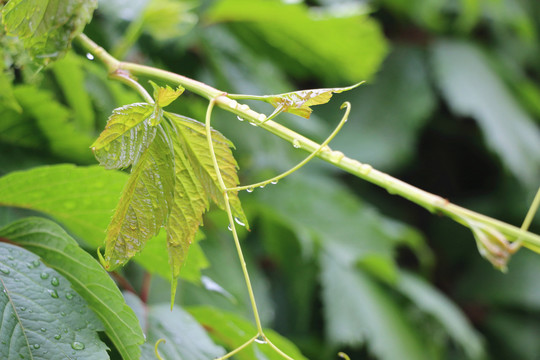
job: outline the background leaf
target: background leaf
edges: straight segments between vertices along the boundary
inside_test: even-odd
[[[108,359],[105,345],[99,339],[97,332],[103,330],[103,325],[91,311],[84,300],[70,287],[69,281],[57,272],[43,264],[36,255],[18,247],[0,242],[0,265],[2,270],[0,276],[2,291],[0,295],[0,308],[3,315],[2,322],[0,354],[5,359],[27,358],[42,359],[63,359],[75,356],[80,359]]]
[[[433,63],[435,67],[438,83],[446,100],[453,111],[457,114],[463,116],[471,116],[477,121],[484,134],[487,145],[499,156],[509,170],[520,180],[533,189],[537,188],[540,175],[540,131],[534,125],[531,118],[521,109],[507,89],[490,67],[488,58],[479,48],[470,43],[454,41],[438,41],[433,48]]]
[[[88,302],[90,308],[102,322],[106,333],[111,339],[124,359],[139,359],[140,353],[139,346],[144,340],[138,321],[133,312],[124,302],[123,297],[114,283],[98,262],[80,248],[77,243],[56,224],[48,220],[40,218],[27,218],[0,229],[0,236],[14,242],[39,255],[46,264],[60,273],[70,282],[73,289]]]

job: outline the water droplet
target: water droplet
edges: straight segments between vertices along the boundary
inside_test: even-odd
[[[231,231],[232,231],[232,227],[230,223],[228,226],[228,230]]]
[[[247,111],[251,109],[250,108],[247,104],[242,104],[238,106],[238,109],[243,111]]]
[[[21,359],[25,359],[25,356],[23,354],[19,354],[19,356]]]
[[[293,147],[296,148],[300,148],[300,141],[298,139],[294,139],[293,142]]]
[[[66,332],[66,335],[69,331],[69,329],[68,328],[64,328],[63,330],[65,334]]]
[[[252,188],[248,188],[245,190],[249,193],[251,193],[255,190]]]
[[[59,279],[57,277],[53,277],[51,280],[51,285],[56,286],[60,285],[59,284]]]
[[[251,125],[257,127],[255,126],[259,126],[257,124],[253,122],[249,122],[250,124]]]
[[[10,270],[6,268],[0,268],[0,272],[1,272],[6,275],[9,275],[10,274]]]
[[[59,296],[56,290],[48,290],[49,293],[51,297],[56,299],[60,297]]]
[[[264,185],[260,185],[259,188],[262,188],[260,189],[265,188],[266,184],[262,184]]]
[[[229,103],[229,107],[233,109],[236,109],[238,104],[235,100],[233,100]]]
[[[61,316],[66,316],[66,313],[65,312],[61,312]]]
[[[259,121],[263,122],[267,119],[266,115],[263,114],[259,114],[258,119]]]
[[[46,280],[44,279],[48,279],[50,275],[48,275],[50,274],[46,272],[42,272],[40,275],[41,279]]]
[[[14,260],[14,257],[10,255],[8,256],[8,260]]]
[[[46,329],[42,327],[43,328],[40,328],[41,333],[42,332],[46,332]]]
[[[34,267],[38,267],[40,265],[40,261],[38,260],[34,260],[32,263],[32,264]]]
[[[20,307],[19,310],[21,311],[25,311],[26,309],[26,307]]]
[[[244,121],[244,119],[242,117],[238,116],[237,115],[237,119],[240,121]]]
[[[256,342],[260,344],[267,344],[267,342],[265,338],[261,336],[259,336],[255,339],[255,343]]]
[[[234,219],[237,224],[241,226],[245,226],[245,222],[244,224],[238,217],[235,217]]]
[[[94,60],[94,58],[93,54],[89,53],[86,53],[86,55],[87,59],[92,60]]]
[[[66,293],[65,297],[67,298],[65,299],[71,300],[74,296],[73,294],[68,292],[69,293]]]
[[[271,181],[271,185],[272,184],[274,185],[278,183],[278,180],[274,180],[276,181]]]
[[[40,345],[38,344],[34,344],[33,347],[35,349],[39,349],[40,347]]]
[[[55,336],[54,334],[54,339],[56,340],[60,340],[61,339],[61,335],[60,334],[56,334]]]
[[[75,350],[83,350],[85,347],[84,343],[78,342],[79,341],[74,341],[71,345],[71,347]]]

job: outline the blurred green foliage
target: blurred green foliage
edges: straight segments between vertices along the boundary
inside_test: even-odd
[[[349,122],[330,146],[392,175],[472,209],[519,226],[540,182],[540,2],[533,0],[373,0],[249,1],[103,0],[84,33],[120,57],[186,75],[230,93],[277,94],[307,88],[347,86],[365,79],[369,83],[344,94],[336,94],[330,103],[316,109],[309,120],[282,114],[277,120],[317,140],[323,139],[341,116],[337,108],[346,99],[353,105]],[[478,255],[472,233],[452,222],[431,215],[418,207],[315,160],[311,164],[277,184],[239,195],[253,230],[240,232],[264,326],[274,329],[290,341],[309,359],[334,359],[343,350],[353,359],[536,359],[540,350],[536,337],[540,332],[537,271],[540,257],[523,249],[509,264],[509,274],[501,275]],[[38,74],[18,40],[0,31],[0,176],[0,205],[0,224],[28,215],[20,207],[43,213],[58,221],[94,254],[126,178],[124,174],[62,165],[15,173],[42,165],[65,163],[88,165],[94,163],[89,147],[114,108],[140,100],[133,92],[107,78],[106,70],[76,49]],[[249,301],[224,213],[212,210],[205,218],[205,239],[192,248],[178,288],[178,311],[165,316],[162,306],[170,300],[163,233],[122,273],[138,290],[145,271],[156,274],[149,294],[151,338],[185,336],[192,347],[177,353],[174,347],[163,349],[163,353],[187,356],[191,350],[199,356],[218,355],[245,341],[242,331],[251,329]],[[213,125],[235,143],[242,184],[254,182],[289,168],[304,156],[287,143],[224,112],[216,110]],[[202,120],[206,101],[188,93],[170,106],[171,111]],[[261,344],[250,347],[248,355],[261,359],[272,358]],[[249,103],[252,108],[270,115],[272,108],[269,104]],[[284,350],[299,351],[286,340],[279,338]],[[128,299],[129,306],[140,310],[139,299]],[[540,226],[537,216],[530,229],[538,234]],[[203,324],[210,337],[196,337]],[[182,326],[169,324],[172,318],[185,321]],[[153,356],[146,344],[142,355]],[[105,181],[106,189],[95,183]]]

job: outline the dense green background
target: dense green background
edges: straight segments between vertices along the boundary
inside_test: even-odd
[[[341,116],[339,106],[345,99],[352,103],[351,117],[331,147],[414,185],[447,198],[460,205],[519,226],[540,183],[540,3],[535,0],[463,0],[295,1],[232,0],[228,1],[102,0],[85,33],[118,57],[184,74],[230,93],[271,94],[308,88],[346,86],[367,79],[367,85],[337,96],[327,105],[317,107],[310,119],[280,115],[281,122],[316,140],[323,140]],[[540,352],[539,256],[523,249],[510,262],[508,275],[501,274],[479,256],[471,231],[447,219],[431,215],[424,210],[317,160],[278,184],[240,195],[253,230],[241,234],[264,325],[289,338],[308,359],[335,359],[337,351],[345,351],[354,359],[537,359]],[[105,69],[77,49],[38,73],[26,56],[13,56],[19,44],[2,34],[3,71],[0,81],[5,90],[0,94],[0,176],[50,163],[96,164],[88,147],[101,130],[113,108],[140,100],[135,93],[107,78]],[[32,173],[31,181],[4,183],[0,203],[19,206],[0,208],[0,225],[28,215],[20,206],[40,211],[61,222],[93,255],[125,178],[121,173],[109,176],[107,186],[99,186],[91,179],[102,179],[101,170],[92,168],[73,173],[70,167],[60,167],[55,178],[45,172]],[[197,247],[178,290],[177,302],[215,335],[251,328],[232,314],[251,320],[251,312],[225,215],[212,210],[205,219],[204,239],[200,243],[207,261]],[[255,182],[289,168],[303,157],[301,151],[223,111],[216,111],[213,124],[235,143],[241,183]],[[169,323],[164,307],[169,298],[169,282],[156,274],[150,289],[151,320],[164,325],[163,333],[149,335],[152,341],[176,332],[192,340],[196,332]],[[139,290],[145,269],[166,276],[166,263],[149,255],[129,264],[122,273]],[[206,106],[205,100],[187,92],[169,109],[201,120]],[[222,351],[214,344],[201,341],[202,357]],[[260,345],[242,358],[266,359]],[[268,104],[249,103],[254,108],[269,114],[272,109]],[[216,335],[215,342],[226,347],[234,341]],[[129,297],[128,304],[139,310],[141,300]],[[72,176],[73,189],[66,188],[64,176]],[[538,215],[530,230],[540,233]]]

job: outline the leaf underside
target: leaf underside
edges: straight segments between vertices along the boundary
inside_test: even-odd
[[[339,88],[328,88],[305,90],[274,95],[266,96],[262,97],[262,100],[272,104],[276,109],[274,113],[270,116],[271,118],[282,112],[288,112],[305,118],[309,118],[312,112],[311,106],[324,104],[328,102],[334,93],[339,93],[353,89],[363,83],[361,82],[349,87]]]

